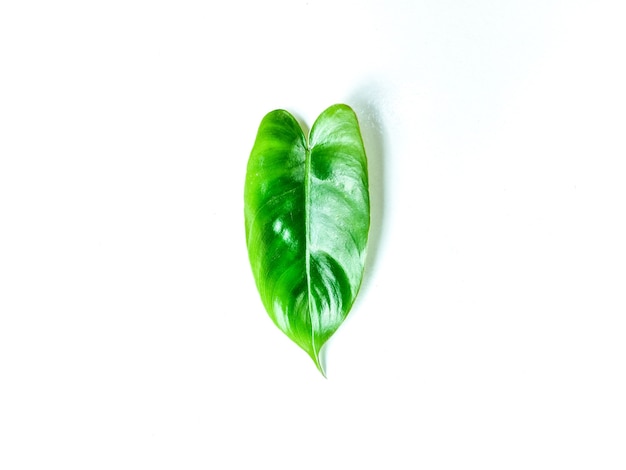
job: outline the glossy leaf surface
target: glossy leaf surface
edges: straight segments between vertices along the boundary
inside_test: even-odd
[[[339,104],[326,109],[313,124],[308,141],[295,117],[283,110],[272,111],[262,120],[248,163],[244,194],[246,239],[251,267],[263,303],[273,322],[308,354],[323,374],[319,353],[322,347],[335,332],[350,311],[361,284],[370,222],[367,161],[356,115],[348,106]]]

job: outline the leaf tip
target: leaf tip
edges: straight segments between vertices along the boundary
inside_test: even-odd
[[[317,368],[324,378],[327,379],[327,377],[321,361],[319,356],[319,352],[316,353],[312,354],[311,355],[311,356]]]

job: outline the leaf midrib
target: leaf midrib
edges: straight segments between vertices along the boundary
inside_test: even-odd
[[[305,173],[304,177],[305,191],[305,263],[307,282],[308,314],[311,326],[311,343],[314,363],[324,376],[324,372],[319,361],[315,337],[315,329],[313,323],[314,320],[312,315],[313,307],[311,281],[311,277],[310,228],[310,219],[311,197],[310,192],[311,188],[311,148],[309,142],[309,138],[305,135]]]

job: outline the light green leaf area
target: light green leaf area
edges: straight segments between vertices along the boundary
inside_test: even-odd
[[[244,194],[246,239],[252,271],[264,306],[277,327],[309,354],[323,375],[319,351],[348,315],[361,285],[370,223],[367,160],[356,115],[350,107],[339,103],[327,109],[316,120],[307,139],[295,118],[285,110],[274,110],[263,118],[248,163]]]

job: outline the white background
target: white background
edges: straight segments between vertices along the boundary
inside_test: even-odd
[[[361,469],[626,469],[626,124],[625,17],[620,1],[344,1],[338,0],[33,2],[8,0],[0,5],[0,469]],[[285,107],[309,125],[324,108],[339,101],[353,105],[361,121],[370,165],[372,212],[371,243],[364,287],[350,316],[324,350],[328,379],[321,377],[310,359],[273,325],[262,308],[248,264],[243,225],[243,185],[247,159],[263,114]]]

